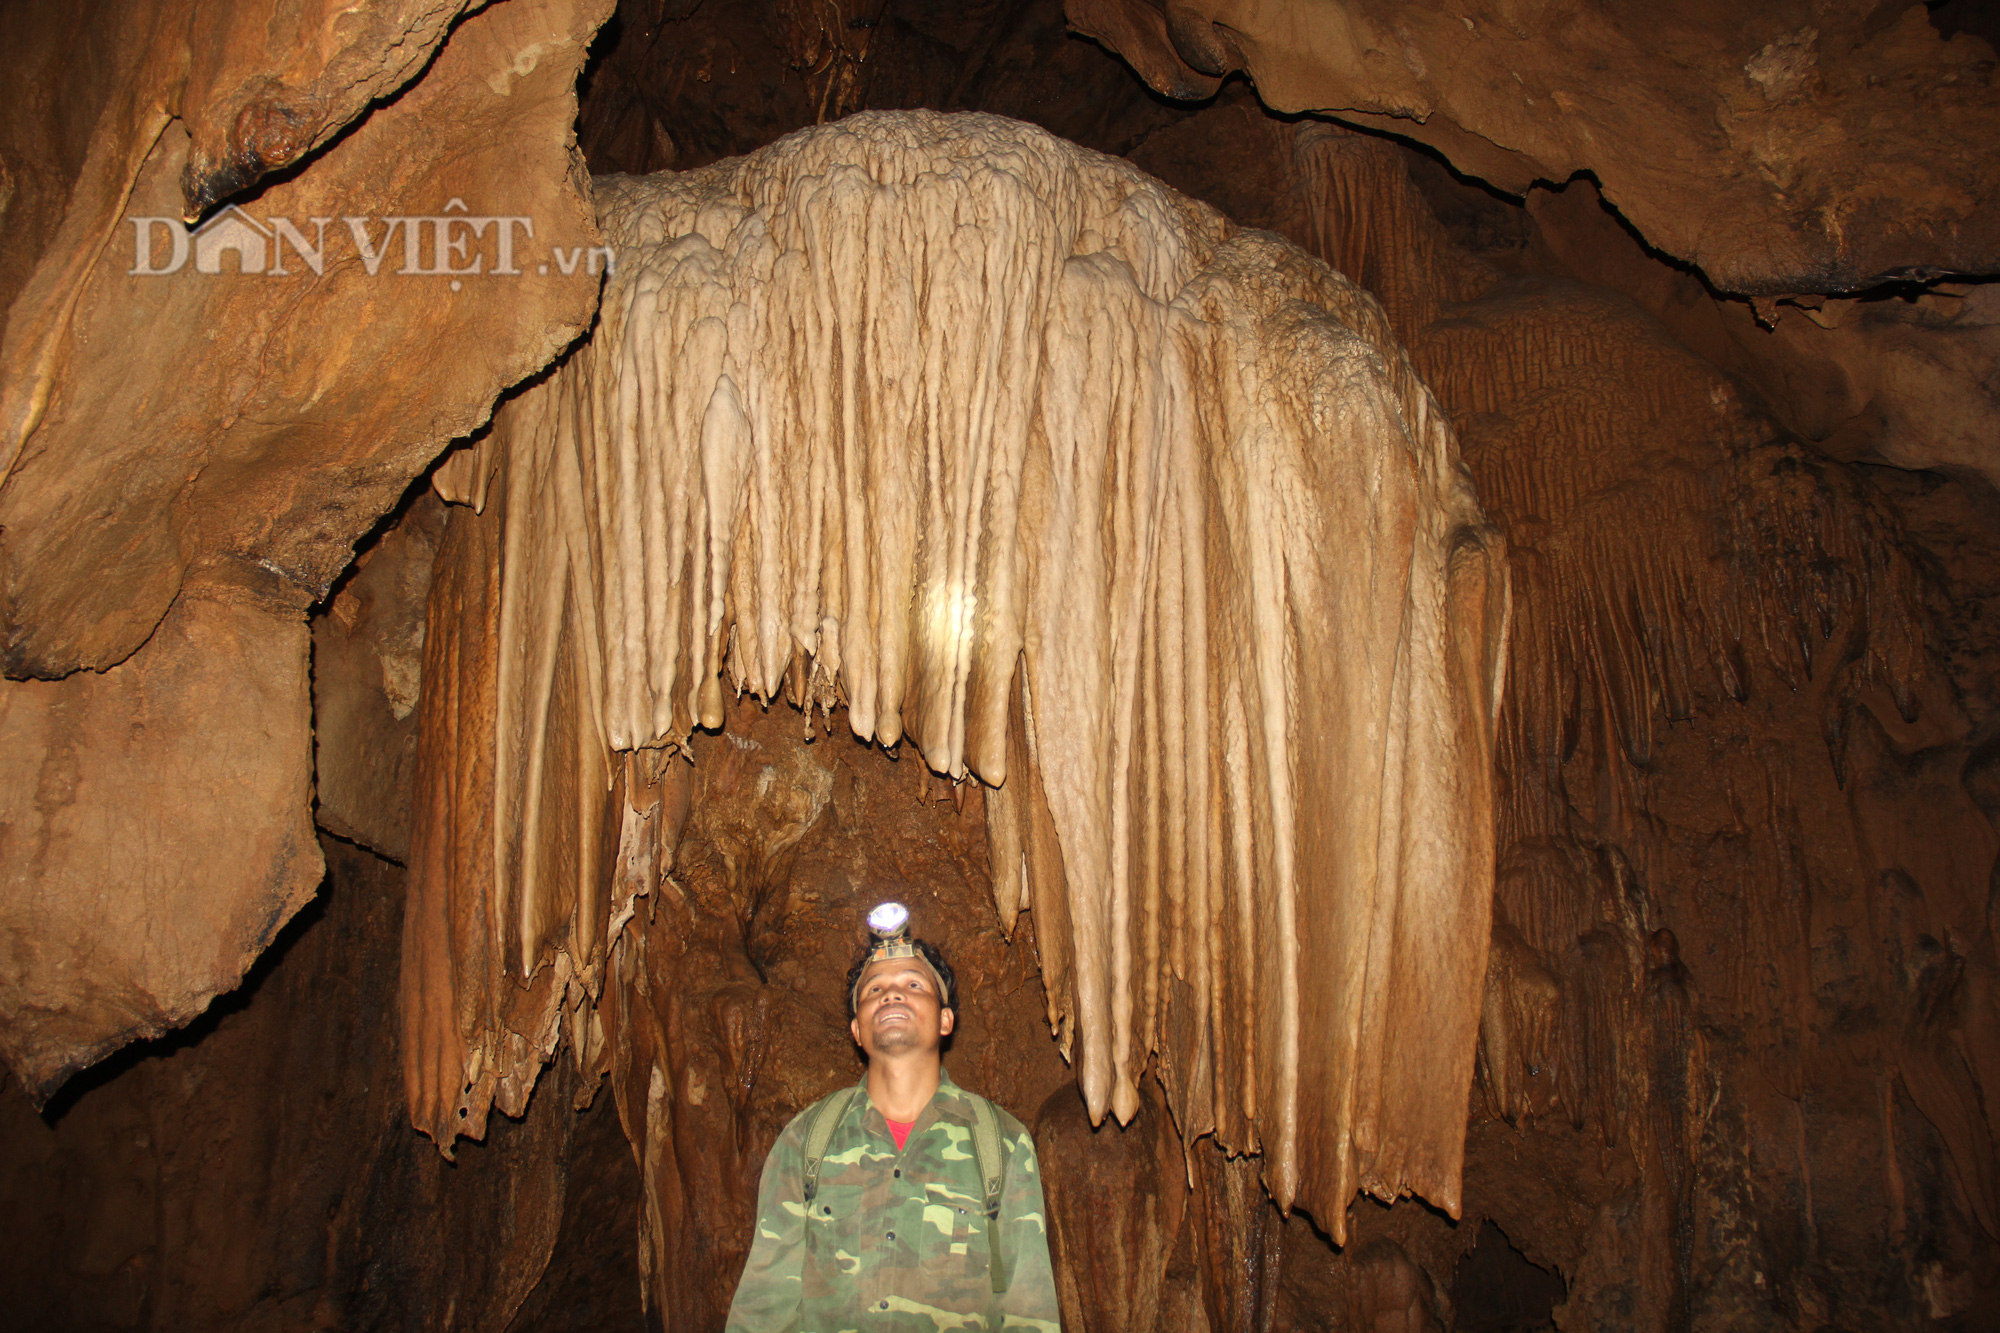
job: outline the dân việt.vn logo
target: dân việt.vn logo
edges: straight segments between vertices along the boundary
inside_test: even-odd
[[[537,275],[615,272],[615,257],[611,247],[550,247],[545,258],[535,253],[533,219],[520,215],[472,215],[462,199],[453,197],[437,215],[308,217],[302,226],[284,215],[258,219],[236,205],[229,205],[192,230],[174,216],[134,216],[127,219],[134,227],[133,263],[128,275],[164,277],[192,265],[194,273],[282,276],[308,271],[319,276],[345,246],[371,277],[399,255],[401,262],[388,270],[398,276],[449,277],[451,290],[461,290],[465,277]]]

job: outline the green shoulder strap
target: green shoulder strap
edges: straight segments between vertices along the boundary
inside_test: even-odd
[[[997,1294],[1007,1290],[1010,1275],[1003,1245],[1004,1233],[999,1214],[1004,1184],[1006,1158],[1001,1146],[997,1113],[991,1101],[976,1094],[968,1094],[974,1111],[973,1135],[975,1154],[982,1179],[989,1238],[989,1266],[993,1291]]]
[[[833,1132],[842,1118],[857,1089],[851,1086],[830,1094],[821,1100],[813,1111],[808,1130],[805,1149],[803,1201],[809,1206],[816,1196],[822,1162]]]

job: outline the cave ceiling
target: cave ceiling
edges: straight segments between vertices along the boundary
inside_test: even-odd
[[[1241,70],[1273,111],[1324,113],[1428,145],[1466,174],[1512,194],[1587,176],[1652,247],[1696,267],[1724,291],[1762,295],[1846,291],[1900,278],[1991,272],[2000,262],[1989,146],[1996,131],[1991,46],[1970,34],[1946,40],[1922,6],[1874,3],[1733,5],[1691,0],[1641,7],[1573,0],[1544,3],[1357,3],[1353,0],[1068,0],[1070,22],[1120,52],[1157,91],[1183,97],[1212,94],[1222,77]]]

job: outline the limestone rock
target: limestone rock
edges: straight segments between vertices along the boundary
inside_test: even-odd
[[[1000,920],[1033,907],[1053,1025],[1095,1118],[1135,1114],[1141,1078],[1158,1073],[1183,1132],[1262,1154],[1273,1197],[1306,1206],[1337,1235],[1355,1188],[1453,1206],[1489,926],[1490,750],[1508,598],[1494,545],[1442,422],[1369,299],[1274,236],[1243,231],[1122,164],[997,117],[865,114],[699,172],[600,182],[604,227],[622,257],[593,339],[437,474],[445,495],[487,508],[432,605],[466,627],[451,683],[427,677],[418,825],[411,994],[414,1119],[444,1133],[481,1122],[493,1051],[507,1051],[502,1087],[554,1039],[550,1008],[493,1029],[455,1017],[593,993],[609,910],[601,877],[618,762],[721,724],[728,690],[830,710],[861,740],[911,744],[936,773],[985,781]]]
[[[304,624],[238,590],[188,590],[143,650],[110,671],[61,680],[0,683],[0,965],[0,1052],[31,1094],[43,1101],[73,1072],[132,1040],[185,1024],[236,982],[320,883],[321,860],[310,822],[310,721]]]
[[[1787,428],[1837,458],[1887,462],[1901,468],[1980,472],[1991,482],[2000,478],[2000,287],[1987,283],[1904,285],[1848,297],[1800,296],[1781,301],[1752,302],[1717,299],[1692,276],[1659,263],[1604,206],[1593,185],[1580,180],[1561,190],[1536,190],[1527,204],[1542,242],[1561,265],[1583,280],[1626,292],[1662,321],[1690,349],[1752,385]]]
[[[292,10],[266,32],[255,15],[268,7],[133,6],[98,21],[117,73],[52,229],[8,314],[0,405],[0,661],[8,676],[52,677],[120,662],[153,630],[190,567],[227,559],[271,569],[295,586],[299,608],[322,596],[359,539],[448,441],[480,424],[500,390],[543,365],[586,324],[599,281],[594,265],[558,263],[596,242],[571,137],[576,72],[609,0],[505,0],[459,23],[422,78],[235,212],[224,209],[181,251],[167,222],[185,212],[184,183],[200,198],[247,182],[252,162],[279,163],[328,136],[353,98],[350,115],[416,69],[451,7],[411,2],[391,11],[340,9],[268,87],[242,72],[305,17]],[[512,242],[514,274],[501,273],[502,243]],[[341,85],[330,99],[310,91],[324,82]],[[255,28],[258,42],[220,51]],[[361,39],[380,42],[371,65]]]
[[[1209,96],[1229,71],[1245,70],[1272,110],[1320,112],[1432,146],[1461,171],[1514,194],[1586,173],[1653,246],[1694,265],[1725,290],[1765,295],[1849,290],[1900,278],[2000,270],[2000,176],[1989,147],[2000,133],[1994,50],[1968,33],[1943,41],[1918,4],[1877,6],[1869,0],[1742,7],[1687,0],[1637,7],[1596,0],[1544,3],[1372,0],[1066,0],[1071,24],[1120,52],[1155,89],[1171,97]]]
[[[222,999],[191,1027],[134,1050],[110,1078],[77,1080],[38,1114],[12,1083],[0,1089],[0,1267],[10,1326],[23,1329],[203,1330],[207,1333],[301,1333],[329,1329],[441,1333],[464,1327],[544,1333],[564,1325],[545,1317],[508,1323],[546,1265],[569,1208],[580,1204],[578,1168],[614,1171],[613,1199],[596,1202],[629,1237],[639,1181],[611,1108],[580,1117],[572,1107],[567,1069],[526,1123],[508,1125],[478,1150],[448,1164],[407,1129],[392,1024],[402,918],[402,870],[330,837],[321,843],[328,869],[320,895],[282,930],[243,990]],[[597,1252],[595,1330],[620,1329],[604,1306],[639,1312],[629,1238],[618,1269]]]
[[[426,490],[374,544],[365,549],[325,611],[312,619],[316,821],[321,827],[397,861],[407,859],[414,790],[418,703],[425,632],[425,609],[434,558],[444,524],[443,505]]]
[[[411,3],[392,8],[124,6],[100,17],[101,61],[78,61],[58,10],[23,28],[29,48],[73,85],[72,114],[96,113],[87,148],[67,159],[43,150],[0,269],[20,286],[8,315],[0,412],[0,658],[8,676],[50,679],[4,687],[20,780],[6,784],[11,967],[5,1004],[8,1057],[38,1095],[121,1042],[183,1022],[232,985],[317,881],[311,842],[303,614],[444,443],[483,421],[500,389],[543,364],[586,323],[600,277],[580,256],[595,238],[571,144],[575,75],[606,4],[507,0],[457,24],[439,51],[454,7]],[[189,238],[175,230],[187,188],[199,202],[318,146],[308,162]],[[39,770],[49,764],[79,803],[43,809]],[[117,910],[103,910],[101,883],[140,886]],[[425,78],[388,104],[361,111],[421,68]],[[225,610],[246,586],[263,611]],[[496,272],[504,235],[518,272]],[[142,837],[112,837],[128,810]],[[147,803],[131,793],[151,765]],[[439,250],[451,228],[468,248]],[[288,52],[274,70],[263,42]]]
[[[392,96],[421,71],[474,0],[393,0],[358,8],[332,0],[291,5],[239,4],[202,13],[186,52],[188,86],[181,95],[192,146],[180,184],[187,217],[192,220],[272,172],[295,163],[330,140],[374,102]]]

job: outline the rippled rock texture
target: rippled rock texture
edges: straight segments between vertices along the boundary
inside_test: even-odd
[[[1155,1073],[1186,1131],[1261,1157],[1272,1196],[1327,1218],[1333,1234],[1355,1189],[1455,1203],[1461,1132],[1456,1103],[1472,1060],[1491,896],[1490,756],[1508,604],[1499,543],[1479,512],[1450,436],[1366,296],[1277,237],[1243,231],[1122,164],[996,117],[862,116],[695,174],[603,182],[603,227],[622,257],[593,340],[438,475],[442,490],[482,510],[441,574],[420,754],[408,1003],[414,1118],[444,1148],[494,1100],[514,1114],[567,1022],[586,1065],[633,899],[659,892],[667,843],[648,804],[694,727],[720,727],[729,690],[841,716],[848,732],[985,787],[999,928],[1034,910],[1050,1021],[1095,1119],[1136,1114],[1141,1077]]]

